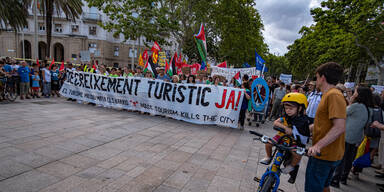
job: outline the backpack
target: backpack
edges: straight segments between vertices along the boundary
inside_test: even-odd
[[[381,137],[381,133],[380,129],[376,128],[374,128],[370,127],[371,122],[370,124],[369,122],[366,126],[365,131],[365,135],[372,138],[379,138]],[[372,121],[370,122],[379,121],[377,122],[383,123],[384,112],[379,108],[374,108],[373,111],[372,117]]]

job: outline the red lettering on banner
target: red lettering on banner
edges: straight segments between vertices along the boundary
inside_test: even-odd
[[[240,99],[241,99],[242,92],[240,91],[237,98],[236,102],[235,111],[237,111]]]
[[[226,94],[227,90],[225,88],[223,92],[222,101],[220,105],[218,104],[220,103],[215,103],[215,106],[218,108],[223,108],[225,105]]]
[[[235,96],[235,92],[236,91],[232,90],[229,97],[226,107],[227,110],[229,107],[229,105],[231,105],[233,110],[234,106]]]

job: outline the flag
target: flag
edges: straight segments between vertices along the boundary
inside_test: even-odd
[[[64,61],[62,61],[59,71],[65,70],[64,69]]]
[[[182,56],[181,53],[177,59],[176,64],[177,68],[180,68],[181,70],[182,66]]]
[[[95,72],[97,68],[96,67],[95,62],[92,66],[92,67],[94,70]]]
[[[234,77],[235,79],[235,83],[236,81],[237,86],[241,86],[242,82],[240,72],[239,70]]]
[[[205,62],[203,60],[200,68],[200,70],[202,70],[206,71],[207,70],[207,66]]]
[[[198,34],[194,35],[194,38],[200,55],[202,59],[202,61],[206,62],[207,52],[207,48],[205,35],[204,28],[203,24],[202,23]]]
[[[142,58],[143,56],[143,67],[145,62],[146,63],[147,62],[149,57],[148,58],[148,53],[146,49],[143,53]]]
[[[244,63],[243,63],[242,67],[245,68],[250,68],[251,66],[246,62]]]
[[[145,68],[144,66],[144,71],[143,71],[144,73],[151,72],[153,77],[156,78],[157,76],[157,71],[155,70],[155,66],[153,62],[151,56],[146,63]]]
[[[142,66],[143,68],[144,64],[143,58],[141,53],[140,52],[139,61],[139,66]]]
[[[170,70],[170,66],[167,61],[166,59],[165,62],[165,71],[167,75],[169,71]],[[170,76],[172,76],[171,74]]]
[[[157,42],[155,41],[153,46],[152,47],[151,51],[154,52],[159,52],[161,49]]]
[[[176,66],[177,58],[177,54],[176,51],[174,55],[171,59],[171,61],[169,65],[169,69],[168,69],[167,73],[170,77],[174,75],[175,73],[176,75]]]
[[[262,58],[256,51],[255,49],[255,55],[256,65],[256,69],[261,71],[262,69],[263,71],[264,64],[265,62]]]
[[[152,56],[153,62],[155,65],[157,63],[158,59],[158,53],[157,52],[153,52]]]
[[[218,66],[216,67],[227,68],[227,62],[225,61],[223,62],[218,65],[216,65]]]
[[[36,63],[38,68],[40,68],[39,59],[36,59]]]
[[[54,59],[53,59],[49,67],[49,69],[50,71],[52,66],[55,62]]]

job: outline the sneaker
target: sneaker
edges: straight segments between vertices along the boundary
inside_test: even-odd
[[[286,166],[286,167],[281,169],[281,171],[283,174],[287,174],[294,170],[294,167],[290,165]]]
[[[271,161],[271,158],[267,157],[263,158],[260,162],[260,163],[265,165],[269,165]]]

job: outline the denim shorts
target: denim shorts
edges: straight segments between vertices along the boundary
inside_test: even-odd
[[[322,160],[312,157],[310,157],[307,164],[305,182],[305,192],[323,192],[323,189],[330,186],[334,171],[341,161],[330,161]]]

